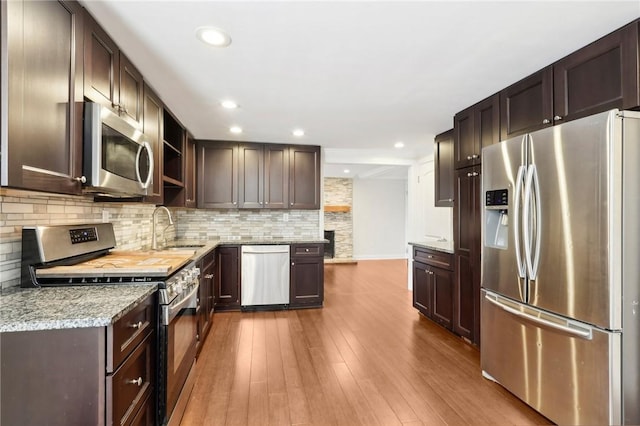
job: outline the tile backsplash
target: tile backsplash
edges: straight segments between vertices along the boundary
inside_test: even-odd
[[[150,247],[151,243],[153,205],[136,202],[94,202],[92,196],[70,196],[18,190],[0,187],[0,287],[4,288],[19,285],[22,226],[94,223],[105,221],[114,223],[117,249],[133,250]],[[231,240],[233,236],[270,238],[295,237],[315,239],[320,236],[319,223],[319,211],[255,210],[221,211],[171,208],[175,224],[170,227],[166,215],[158,214],[158,241],[162,245],[162,230],[167,240],[178,238],[201,239],[219,239]]]

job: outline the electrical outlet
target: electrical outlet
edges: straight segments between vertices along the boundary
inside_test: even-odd
[[[288,222],[289,220],[289,213],[284,213],[283,216],[283,220],[284,222]]]
[[[104,223],[108,223],[110,219],[110,215],[108,210],[107,209],[103,209],[102,212],[102,222]]]

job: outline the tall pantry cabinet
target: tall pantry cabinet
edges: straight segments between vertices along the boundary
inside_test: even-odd
[[[496,94],[454,115],[454,146],[456,170],[454,184],[454,239],[455,251],[454,306],[453,331],[476,345],[480,345],[480,296],[481,238],[480,234],[481,224],[481,151],[483,147],[499,142],[499,96]]]

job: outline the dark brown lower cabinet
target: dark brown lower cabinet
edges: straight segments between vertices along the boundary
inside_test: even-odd
[[[214,308],[214,295],[215,259],[215,250],[204,255],[198,262],[198,268],[200,268],[200,284],[198,296],[198,346],[197,355],[199,355],[210,329],[212,320],[212,315]]]
[[[217,248],[217,274],[215,274],[215,290],[214,295],[215,305],[215,309],[219,311],[228,310],[238,310],[240,306],[240,246],[226,246]]]
[[[100,425],[155,425],[156,391],[156,294],[152,294],[115,322],[107,327],[97,327],[11,332],[0,334],[1,381],[0,386],[0,425]],[[27,400],[30,409],[24,409]]]
[[[447,253],[415,247],[414,251],[413,274],[413,306],[430,319],[451,330],[453,321],[453,283],[452,256]]]
[[[290,275],[290,302],[289,306],[293,308],[316,307],[321,307],[323,303],[324,289],[324,244],[295,244],[290,247],[291,258]]]

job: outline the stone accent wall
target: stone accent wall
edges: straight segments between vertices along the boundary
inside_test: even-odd
[[[0,188],[0,289],[19,285],[21,252],[22,226],[97,223],[104,219],[114,224],[117,248],[125,250],[147,249],[151,247],[152,215],[156,205],[136,202],[112,203],[94,202],[92,196],[70,196]],[[175,224],[170,227],[166,214],[158,213],[158,243],[163,244],[162,235],[168,240],[176,238],[218,238],[229,239],[233,236],[286,237],[300,237],[319,238],[319,211],[221,211],[186,209],[171,209]]]
[[[348,212],[324,212],[324,226],[325,230],[335,230],[335,259],[352,259],[353,255],[353,235],[352,210]],[[344,205],[352,207],[353,199],[353,180],[346,178],[324,178],[324,205]]]

